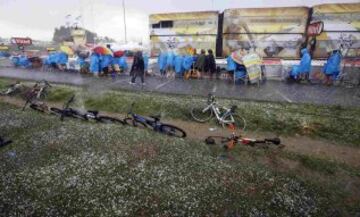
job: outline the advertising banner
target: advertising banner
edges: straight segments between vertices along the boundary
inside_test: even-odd
[[[315,37],[316,43],[314,54],[314,58],[320,58],[327,57],[329,52],[336,49],[340,49],[343,55],[347,57],[360,57],[360,3],[357,4],[329,4],[314,6],[313,11],[312,22],[321,21],[324,25],[324,31],[320,35]]]
[[[305,33],[308,17],[309,8],[303,7],[291,8],[268,8],[246,9],[229,9],[224,11],[223,40],[223,53],[225,56],[236,50],[241,49],[256,48],[257,53],[264,57],[294,58],[299,57],[299,50],[302,43],[305,42]]]
[[[197,49],[199,54],[199,49],[204,49],[206,50],[211,49],[215,52],[216,44],[216,36],[206,35],[200,36],[192,35],[194,36],[151,36],[151,56],[155,56],[159,55],[160,51],[166,51],[173,50],[179,53],[186,54],[190,54],[193,49]]]

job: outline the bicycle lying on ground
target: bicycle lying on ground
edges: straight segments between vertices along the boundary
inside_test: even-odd
[[[86,121],[93,120],[97,122],[104,123],[110,123],[126,125],[124,121],[113,117],[105,116],[101,115],[100,117],[98,111],[95,111],[89,110],[85,113],[75,109],[71,108],[70,106],[75,100],[75,95],[74,95],[64,104],[63,109],[61,109],[53,107],[50,108],[50,112],[56,114],[60,116],[61,121],[63,121],[65,117],[69,117],[78,119]],[[36,106],[36,108],[32,108],[36,110],[40,107]]]
[[[3,139],[0,135],[0,147],[2,147],[12,143],[12,141],[11,140],[7,140]]]
[[[230,150],[234,148],[236,144],[241,144],[245,145],[254,146],[257,144],[263,144],[268,145],[272,144],[277,146],[279,147],[283,147],[283,145],[281,145],[281,140],[278,138],[266,138],[262,140],[259,140],[251,138],[243,138],[242,136],[238,136],[233,133],[232,135],[228,137],[220,136],[210,136],[205,139],[205,143],[209,145],[220,145],[224,147],[225,149]]]
[[[17,81],[17,82],[8,86],[6,90],[4,90],[0,91],[0,96],[11,96],[21,92],[21,90],[24,86],[21,82]]]
[[[175,126],[168,124],[164,124],[160,122],[160,117],[159,115],[155,116],[146,117],[136,114],[132,112],[134,104],[133,102],[127,116],[124,120],[125,123],[132,126],[146,129],[147,128],[153,129],[154,131],[171,136],[182,138],[186,138],[186,132],[183,130]]]
[[[41,100],[45,99],[48,94],[48,88],[52,87],[49,82],[46,81],[46,80],[43,80],[36,82],[32,88],[25,94],[26,102],[23,108],[24,111],[28,104],[32,104],[34,100]]]
[[[200,104],[192,107],[191,111],[191,115],[193,119],[201,123],[208,121],[212,118],[214,114],[218,122],[224,127],[227,125],[232,124],[236,124],[237,127],[243,131],[246,129],[246,120],[243,118],[235,114],[235,110],[237,109],[237,106],[233,106],[229,109],[225,107],[219,106],[216,100],[215,96],[210,93],[209,95],[208,93],[208,98],[205,104]]]

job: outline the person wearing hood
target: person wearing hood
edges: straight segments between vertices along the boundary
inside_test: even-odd
[[[90,57],[90,70],[95,76],[99,76],[98,75],[100,71],[100,58],[98,54],[94,53],[92,53]]]
[[[233,80],[234,76],[234,73],[237,67],[237,65],[233,59],[232,58],[230,54],[226,59],[227,63],[227,65],[226,69],[231,80]]]
[[[149,59],[149,57],[147,53],[145,53],[143,54],[144,64],[144,69],[145,73],[148,73]]]
[[[158,63],[160,71],[161,76],[164,76],[166,72],[166,70],[167,56],[166,52],[161,52],[158,58]]]
[[[145,84],[144,80],[144,76],[145,72],[144,73],[145,68],[143,56],[141,51],[139,51],[135,54],[133,64],[131,70],[132,78],[130,84],[135,84],[136,79],[138,76],[142,79],[141,80],[143,86]]]
[[[334,50],[330,55],[328,59],[327,58],[327,63],[325,63],[323,68],[323,72],[325,75],[325,79],[324,83],[327,85],[331,85],[333,79],[335,81],[340,72],[340,66],[342,58],[341,51],[339,50]]]
[[[216,73],[216,63],[214,55],[212,50],[210,48],[208,51],[208,55],[206,57],[206,63],[207,67],[206,67],[208,72],[210,73],[210,78],[212,79],[214,74]]]
[[[101,58],[101,69],[104,73],[105,74],[111,73],[112,69],[111,65],[113,61],[113,59],[112,55],[102,55]]]
[[[203,74],[205,70],[205,66],[206,60],[205,50],[203,49],[202,49],[200,54],[197,59],[195,65],[195,69],[197,70],[198,74],[198,78],[202,78],[201,77]]]
[[[172,52],[168,52],[167,54],[166,61],[166,72],[167,76],[172,75],[172,74],[174,71],[174,62],[175,56],[174,52],[170,51]]]
[[[311,57],[306,47],[301,50],[302,59],[301,57],[300,65],[297,65],[293,66],[291,73],[290,71],[290,76],[289,76],[291,80],[299,81],[302,78],[306,78],[304,79],[309,80],[309,76],[311,69]]]
[[[184,70],[183,67],[184,58],[182,54],[178,54],[180,55],[176,55],[175,58],[174,62],[175,68],[175,72],[177,77],[182,77],[183,75]]]

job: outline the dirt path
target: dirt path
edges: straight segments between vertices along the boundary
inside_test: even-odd
[[[348,164],[351,166],[360,167],[360,148],[338,145],[330,142],[317,139],[313,139],[308,137],[302,136],[294,136],[290,137],[281,137],[281,142],[285,145],[284,150],[295,152],[301,154],[314,156],[316,157],[329,159]],[[187,132],[189,138],[203,140],[209,136],[228,136],[232,133],[230,130],[222,128],[220,125],[216,126],[216,125],[205,124],[193,122],[189,122],[178,120],[169,120],[168,122],[178,126],[183,129]],[[260,138],[269,138],[276,137],[276,135],[269,133],[245,132],[243,136],[249,137]]]
[[[288,151],[332,160],[345,163],[351,166],[360,168],[360,148],[341,145],[337,145],[328,141],[325,141],[302,136],[294,136],[290,137],[281,137],[281,142],[285,145],[284,149]],[[232,133],[229,129],[223,128],[219,125],[215,125],[184,121],[180,120],[166,120],[165,118],[164,122],[172,124],[184,129],[187,133],[188,138],[198,140],[204,141],[205,138],[209,136],[228,136]],[[1,101],[20,107],[24,106],[24,101],[20,99],[12,97],[0,97]],[[277,136],[270,133],[248,132],[242,134],[247,137],[262,138],[269,138]],[[116,114],[108,112],[102,112],[105,114],[121,118],[125,116],[122,114]],[[62,107],[62,104],[56,103],[51,103],[50,106]]]

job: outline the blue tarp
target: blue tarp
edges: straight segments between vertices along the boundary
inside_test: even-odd
[[[305,48],[301,50],[302,57],[301,60],[300,65],[297,65],[293,66],[292,70],[290,74],[292,77],[297,78],[300,74],[304,73],[305,74],[309,74],[311,70],[311,57],[307,49]]]
[[[335,79],[339,74],[340,72],[340,66],[342,58],[340,51],[334,51],[328,59],[326,64],[325,64],[323,68],[323,72],[327,75],[333,75]]]

